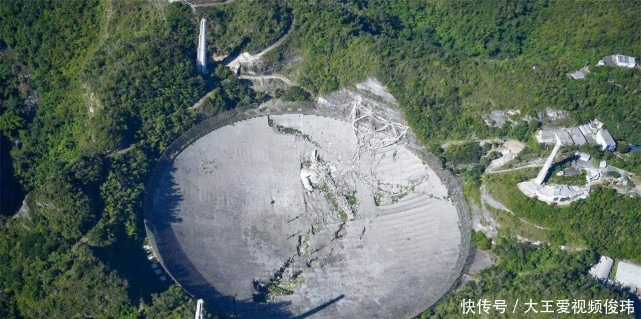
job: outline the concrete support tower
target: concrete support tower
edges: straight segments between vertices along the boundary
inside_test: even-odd
[[[206,42],[206,19],[201,19],[200,25],[199,40],[197,56],[197,66],[200,72],[203,74],[207,73],[207,65]]]
[[[198,299],[197,302],[197,309],[195,315],[195,319],[203,319],[203,301],[202,299]]]
[[[549,170],[552,164],[554,159],[558,152],[562,144],[558,136],[558,135],[555,134],[556,139],[556,143],[554,148],[551,154],[546,161],[543,167],[539,173],[534,181],[534,183],[538,185],[542,185]]]

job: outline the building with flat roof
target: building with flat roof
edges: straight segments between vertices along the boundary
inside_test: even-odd
[[[623,286],[630,288],[634,292],[641,293],[641,266],[629,262],[623,261],[619,261],[618,265],[616,270],[615,281],[619,283]]]
[[[557,142],[557,138],[563,145],[576,145],[580,146],[586,144],[597,144],[601,146],[603,150],[607,150],[614,151],[616,148],[616,143],[610,134],[606,129],[602,128],[603,124],[595,120],[587,124],[573,127],[563,128],[544,128],[538,131],[535,135],[535,137],[539,143],[549,144],[553,144]]]
[[[544,129],[537,132],[535,136],[538,142],[548,144],[553,144],[557,143],[557,139],[563,145],[574,145],[573,139],[570,133],[565,129]]]
[[[609,132],[605,129],[601,129],[603,130],[600,130],[596,133],[595,138],[596,142],[602,147],[602,150],[606,150],[613,151],[616,149],[616,144]]]
[[[572,127],[567,129],[567,131],[571,138],[575,146],[576,145],[583,145],[587,142],[586,139],[579,129],[579,127]]]
[[[582,152],[577,152],[579,151],[575,152],[575,155],[579,157],[580,160],[584,161],[588,161],[592,158],[591,157],[589,154]]]
[[[539,143],[546,144],[550,144],[555,143],[556,139],[556,138],[554,134],[554,130],[550,129],[543,129],[538,131],[535,135],[535,137]]]
[[[632,68],[637,65],[634,57],[618,54],[613,56],[613,60],[616,65],[620,67],[625,67]]]
[[[589,73],[589,69],[587,66],[583,68],[573,72],[567,73],[567,76],[571,78],[576,80],[583,79],[586,77],[587,73]]]
[[[593,265],[589,272],[589,274],[595,278],[595,279],[603,281],[607,281],[610,272],[614,262],[612,258],[605,256],[601,256],[599,261],[597,264]]]
[[[597,66],[601,66],[606,65],[613,67],[621,67],[632,68],[636,66],[636,61],[635,57],[627,56],[619,54],[614,54],[616,55],[607,56],[601,59],[597,64]]]

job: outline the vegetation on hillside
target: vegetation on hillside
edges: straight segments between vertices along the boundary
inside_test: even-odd
[[[499,258],[499,264],[482,271],[477,280],[467,282],[458,290],[448,295],[435,306],[421,314],[418,318],[445,318],[478,317],[485,313],[476,306],[474,314],[465,312],[461,302],[471,301],[478,305],[484,299],[491,305],[486,316],[493,318],[601,318],[605,316],[615,318],[633,318],[634,314],[620,313],[617,307],[617,313],[605,315],[605,310],[601,309],[601,313],[588,313],[590,300],[616,300],[618,306],[621,300],[628,300],[628,295],[603,286],[587,274],[589,268],[598,258],[593,251],[568,252],[548,245],[536,246],[519,242],[510,238],[501,238],[491,247],[491,252]],[[558,302],[564,300],[568,302],[568,313],[559,313]],[[507,309],[502,313],[495,307],[497,299],[504,301]],[[584,313],[575,313],[581,310],[574,301],[585,300]],[[551,301],[551,306],[548,310],[554,313],[543,313],[545,300]],[[534,310],[528,310],[527,302],[535,303]]]
[[[609,257],[635,260],[641,263],[641,247],[638,243],[638,234],[641,229],[641,224],[637,223],[641,206],[638,199],[618,194],[614,190],[597,187],[592,190],[588,198],[573,203],[566,207],[561,207],[547,204],[535,198],[529,198],[515,188],[518,183],[535,177],[538,169],[534,168],[505,173],[493,174],[485,176],[483,181],[490,195],[504,204],[518,216],[542,226],[551,228],[552,245],[571,245],[577,247],[587,247]]]
[[[616,139],[641,145],[640,70],[594,68],[585,81],[571,81],[563,74],[614,52],[638,56],[639,2],[503,1],[496,2],[319,0],[315,1],[235,1],[228,5],[192,11],[179,3],[84,0],[36,0],[28,2],[11,0],[0,3],[0,115],[2,195],[0,238],[0,318],[85,317],[108,318],[184,318],[194,304],[179,288],[160,283],[151,271],[142,246],[144,238],[141,211],[145,183],[156,159],[178,136],[210,114],[267,99],[219,64],[211,64],[209,75],[198,75],[194,62],[199,18],[209,19],[208,52],[213,55],[237,54],[242,51],[258,52],[292,29],[282,49],[269,56],[301,86],[279,92],[285,100],[309,100],[312,94],[329,92],[374,75],[387,85],[406,112],[406,118],[420,138],[432,146],[447,140],[504,135],[526,140],[542,124],[537,121],[490,129],[480,117],[496,109],[518,109],[534,118],[547,107],[571,111],[573,121],[584,122],[595,117],[603,120]],[[598,189],[590,199],[573,205],[571,210],[545,206],[516,196],[505,203],[528,219],[558,227],[556,242],[579,242],[610,256],[635,259],[640,255],[632,234],[638,233],[639,201]],[[568,296],[570,288],[587,291],[585,297],[613,295],[590,283],[583,274],[595,255],[588,252],[571,255],[507,242],[494,246],[502,265],[482,274],[479,282],[467,285],[463,293],[475,296],[508,293],[528,293],[549,286],[540,297]],[[442,153],[445,163],[471,165],[483,155],[476,144],[465,144]],[[600,155],[620,167],[638,171],[641,151],[623,155]],[[481,164],[464,169],[468,188],[476,188],[489,157],[484,156]],[[188,109],[208,92],[212,91],[199,112]],[[434,314],[445,313],[453,298],[434,309]],[[27,209],[13,216],[24,198]]]
[[[142,248],[144,233],[141,209],[145,183],[156,159],[174,139],[200,120],[198,113],[186,110],[206,93],[207,89],[217,89],[210,99],[222,101],[222,107],[227,109],[254,102],[256,95],[228,71],[221,69],[208,76],[198,75],[193,58],[196,46],[197,23],[189,8],[177,4],[158,7],[146,2],[51,1],[44,0],[28,4],[17,1],[4,2],[0,7],[0,46],[2,57],[0,71],[2,104],[1,123],[3,163],[7,154],[11,167],[2,166],[3,181],[13,178],[27,191],[25,212],[16,217],[2,220],[0,251],[0,318],[74,317],[129,318],[151,317],[155,318],[184,317],[187,298],[182,291],[164,292],[168,287],[153,274]],[[3,196],[21,197],[16,193],[10,194],[3,192]],[[141,302],[148,306],[139,308]]]
[[[204,7],[197,11],[198,16],[207,19],[208,30],[207,37],[207,47],[209,55],[222,56],[244,52],[257,53],[278,40],[290,28],[292,21],[291,10],[286,1],[272,0],[263,0],[261,1],[236,1],[226,6]],[[190,36],[190,40],[194,37]]]
[[[570,80],[564,74],[588,64],[593,65],[604,56],[619,53],[634,55],[641,52],[637,31],[641,24],[634,12],[641,10],[640,2],[511,1],[481,3],[468,1],[365,1],[354,0],[338,3],[333,1],[293,2],[298,31],[291,36],[295,47],[290,56],[303,56],[304,60],[296,73],[300,83],[317,92],[328,92],[373,75],[384,81],[406,112],[406,117],[419,136],[426,141],[438,141],[473,137],[504,136],[509,131],[488,128],[480,117],[493,110],[516,109],[537,119],[537,113],[549,108],[570,111],[576,123],[596,118],[603,121],[616,139],[641,145],[641,96],[635,93],[641,86],[641,72],[637,69],[594,68],[585,81]]]

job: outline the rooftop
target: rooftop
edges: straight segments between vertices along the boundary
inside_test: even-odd
[[[587,198],[590,190],[590,185],[580,186],[576,186],[553,184],[538,185],[532,181],[527,181],[518,184],[518,188],[528,197],[535,197],[550,204],[555,203],[561,205],[566,205],[577,200]]]
[[[616,145],[616,144],[614,140],[607,129],[603,129],[597,132],[597,136],[600,136],[607,144],[608,145]]]
[[[622,55],[620,54],[615,54],[617,55],[612,55],[604,57],[597,65],[602,65],[604,64],[613,67],[634,67],[636,64],[636,60],[634,57]],[[600,62],[602,61],[603,63]]]
[[[589,71],[588,67],[586,67],[579,69],[579,70],[568,73],[566,75],[576,80],[580,79],[584,79]]]
[[[535,136],[539,143],[544,143],[549,144],[556,143],[556,135],[563,145],[573,145],[598,144],[605,148],[611,149],[611,147],[616,145],[616,143],[608,131],[602,128],[602,124],[595,120],[587,124],[573,127],[561,128],[547,127],[538,131]]]
[[[617,61],[623,63],[629,63],[631,57],[626,56],[622,55],[617,55],[616,58]]]
[[[601,280],[607,280],[608,277],[614,262],[612,258],[605,256],[601,256],[599,262],[592,267],[589,272],[594,278]]]
[[[633,290],[641,289],[641,266],[628,262],[620,261],[617,267],[616,273],[615,280],[620,283],[624,286],[628,287]]]

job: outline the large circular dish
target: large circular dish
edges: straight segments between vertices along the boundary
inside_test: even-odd
[[[211,307],[238,314],[244,318],[410,318],[433,304],[450,289],[459,276],[469,248],[469,229],[461,226],[469,224],[448,187],[442,171],[437,173],[425,163],[412,139],[394,128],[389,130],[398,133],[398,140],[389,139],[390,135],[374,137],[388,128],[374,119],[366,119],[365,125],[355,122],[357,116],[332,117],[289,110],[278,114],[244,116],[194,129],[194,138],[161,160],[150,181],[145,206],[146,224],[151,242],[164,267],[176,282],[192,295],[206,299]]]

